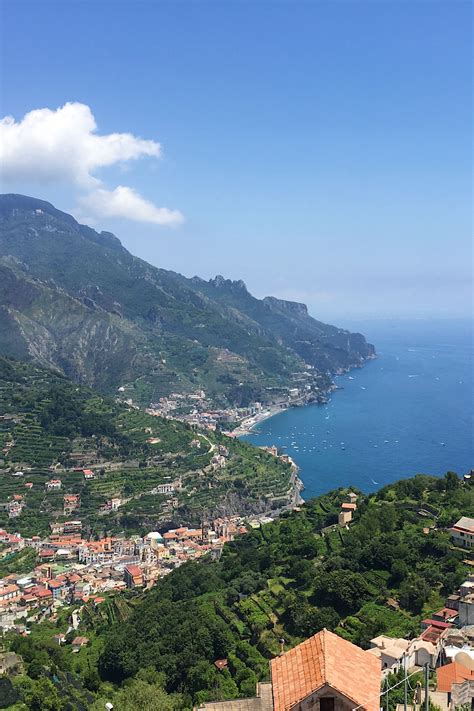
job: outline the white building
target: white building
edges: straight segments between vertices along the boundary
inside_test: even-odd
[[[393,638],[385,635],[381,635],[370,640],[371,648],[367,651],[381,660],[382,674],[394,673],[401,669],[409,669],[415,666],[422,666],[427,663],[434,667],[436,656],[436,649],[434,645],[421,639],[407,640],[403,638]]]
[[[466,548],[472,548],[474,545],[474,519],[467,517],[461,517],[450,530],[452,541],[458,546]]]
[[[161,494],[167,494],[172,493],[175,491],[175,487],[174,483],[163,483],[165,484],[160,484],[155,488],[156,493]]]

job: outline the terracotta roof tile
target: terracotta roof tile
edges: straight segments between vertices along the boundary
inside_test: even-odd
[[[381,674],[380,663],[378,659],[331,632],[323,630],[288,652],[271,661],[271,670],[274,705],[274,711],[287,711],[299,702],[326,684],[350,699],[355,706],[361,705],[367,711],[378,711]]]
[[[437,669],[437,691],[444,692],[451,692],[452,684],[462,682],[465,680],[469,680],[474,679],[474,672],[468,669],[458,662],[453,662]]]

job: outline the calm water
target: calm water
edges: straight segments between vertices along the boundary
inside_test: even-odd
[[[335,380],[343,389],[335,392],[327,406],[315,405],[286,411],[260,424],[255,432],[244,438],[256,445],[275,445],[291,455],[299,466],[307,498],[339,486],[354,485],[367,492],[397,479],[419,473],[442,475],[450,469],[462,474],[474,467],[473,418],[473,357],[472,324],[465,322],[393,322],[347,323],[348,328],[360,330],[376,346],[378,359]]]

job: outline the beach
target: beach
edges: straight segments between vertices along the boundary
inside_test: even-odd
[[[244,419],[239,425],[239,426],[232,431],[232,435],[236,437],[240,437],[250,433],[254,430],[256,426],[268,419],[289,409],[289,406],[276,405],[274,406],[268,407],[252,416]]]

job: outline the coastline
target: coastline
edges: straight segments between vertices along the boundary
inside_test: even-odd
[[[378,335],[378,359],[369,358],[360,369],[336,375],[334,383],[343,388],[330,396],[331,403],[322,408],[308,408],[306,413],[290,413],[271,424],[265,423],[245,439],[255,446],[274,444],[297,460],[305,487],[305,498],[309,499],[329,489],[350,484],[365,492],[371,492],[394,481],[405,472],[419,472],[442,476],[450,469],[460,474],[472,469],[472,451],[470,434],[469,397],[472,375],[469,365],[472,359],[472,347],[467,329],[454,327],[449,340],[440,327],[419,328],[415,322],[394,332],[391,324],[381,326]],[[446,415],[438,417],[436,405],[442,401]]]
[[[270,406],[260,412],[245,419],[233,430],[229,434],[233,437],[241,437],[249,434],[262,422],[290,409],[302,406],[327,403],[331,394],[336,390],[341,389],[333,380],[330,386],[324,392],[319,395],[320,399],[309,399],[304,402],[291,402],[284,404]],[[331,376],[334,378],[347,374],[354,370],[363,368],[366,362],[373,360],[377,358],[377,354],[375,353],[366,357],[362,363],[353,366],[335,373]]]
[[[240,437],[251,433],[257,425],[270,418],[291,408],[291,405],[286,405],[284,406],[274,406],[266,409],[250,417],[243,420],[230,434],[234,437]]]

